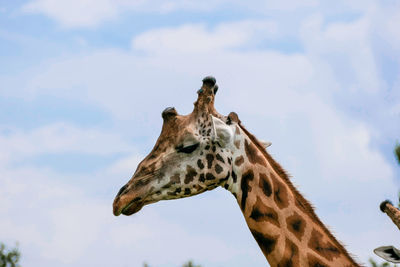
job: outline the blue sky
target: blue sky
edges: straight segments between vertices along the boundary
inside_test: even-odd
[[[32,0],[28,1],[0,1],[0,196],[0,240],[13,245],[17,240],[23,255],[22,266],[140,266],[143,262],[162,267],[177,266],[190,258],[205,266],[266,266],[266,261],[249,231],[237,204],[227,191],[220,189],[187,199],[161,202],[144,208],[140,213],[130,217],[113,217],[111,207],[114,196],[135,170],[137,164],[152,148],[161,128],[161,111],[168,106],[175,106],[180,114],[190,113],[203,77],[210,74],[215,76],[220,87],[215,106],[221,114],[236,111],[247,128],[260,138],[273,142],[269,150],[293,177],[293,182],[315,206],[320,217],[361,261],[367,262],[374,248],[381,245],[398,244],[400,233],[378,209],[379,203],[386,198],[396,200],[399,186],[400,169],[394,160],[393,146],[400,137],[400,4],[396,1],[336,1],[332,3],[317,0],[299,1],[187,1],[179,0],[161,1],[93,0],[77,1]]]

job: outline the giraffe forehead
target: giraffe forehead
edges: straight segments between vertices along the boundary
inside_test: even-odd
[[[199,124],[197,118],[195,119],[189,115],[184,116],[176,116],[174,121],[169,120],[164,122],[162,130],[154,147],[146,159],[153,161],[162,156],[169,153],[169,151],[173,150],[180,146],[188,146],[199,142],[203,140],[209,139],[210,134],[211,130],[210,124],[205,122],[208,120],[202,120]],[[148,164],[149,162],[145,160],[144,164]]]
[[[162,130],[159,137],[157,141],[157,143],[167,144],[176,143],[180,141],[187,136],[191,135],[193,126],[191,124],[191,120],[187,117],[189,116],[177,116],[172,120],[164,121],[163,123]]]
[[[182,134],[193,133],[196,129],[211,126],[210,119],[208,115],[202,114],[200,115],[191,114],[187,115],[180,115],[176,116],[173,120],[168,120],[163,122],[162,135],[171,135]]]
[[[196,141],[195,135],[196,131],[191,125],[187,125],[189,126],[182,130],[179,136],[178,141],[183,142],[187,142]]]

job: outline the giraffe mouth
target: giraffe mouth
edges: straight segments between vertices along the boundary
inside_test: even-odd
[[[115,216],[119,216],[121,214],[128,216],[133,214],[139,211],[144,205],[143,199],[139,197],[137,197],[128,202],[126,198],[121,200],[122,199],[118,196],[117,196],[114,201],[113,206],[113,212]]]
[[[129,202],[121,211],[122,214],[128,216],[132,215],[132,214],[136,213],[141,210],[141,209],[144,205],[142,201],[140,201],[141,199],[142,198],[138,197]]]

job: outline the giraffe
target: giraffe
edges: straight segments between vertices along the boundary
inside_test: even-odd
[[[380,205],[380,209],[382,212],[387,214],[387,215],[392,221],[399,229],[400,231],[400,210],[394,206],[390,200],[384,200]]]
[[[266,149],[267,144],[262,143],[243,126],[236,113],[232,112],[226,117],[215,111],[214,102],[218,88],[214,77],[209,76],[203,79],[203,85],[198,91],[198,98],[191,113],[187,115],[179,115],[174,107],[167,108],[162,112],[163,124],[161,133],[153,149],[139,164],[131,179],[120,189],[113,202],[113,212],[115,216],[122,214],[129,216],[137,212],[144,206],[158,201],[188,197],[221,186],[231,192],[236,199],[252,234],[271,266],[288,266],[339,267],[360,266],[355,261],[318,218],[311,205],[299,192],[291,182],[286,172],[270,155]]]
[[[391,245],[389,246],[382,246],[375,249],[374,248],[374,253],[380,257],[388,261],[395,263],[400,263],[400,250]],[[384,200],[380,205],[380,210],[388,216],[396,226],[400,229],[400,210],[394,206],[393,205],[391,201],[387,200]]]

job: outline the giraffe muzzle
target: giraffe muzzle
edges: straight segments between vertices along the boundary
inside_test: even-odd
[[[113,206],[113,213],[115,216],[119,216],[121,214],[128,216],[133,214],[139,211],[144,205],[142,198],[138,197],[135,198],[129,201],[128,196],[121,195],[123,196],[117,196],[114,201]]]

